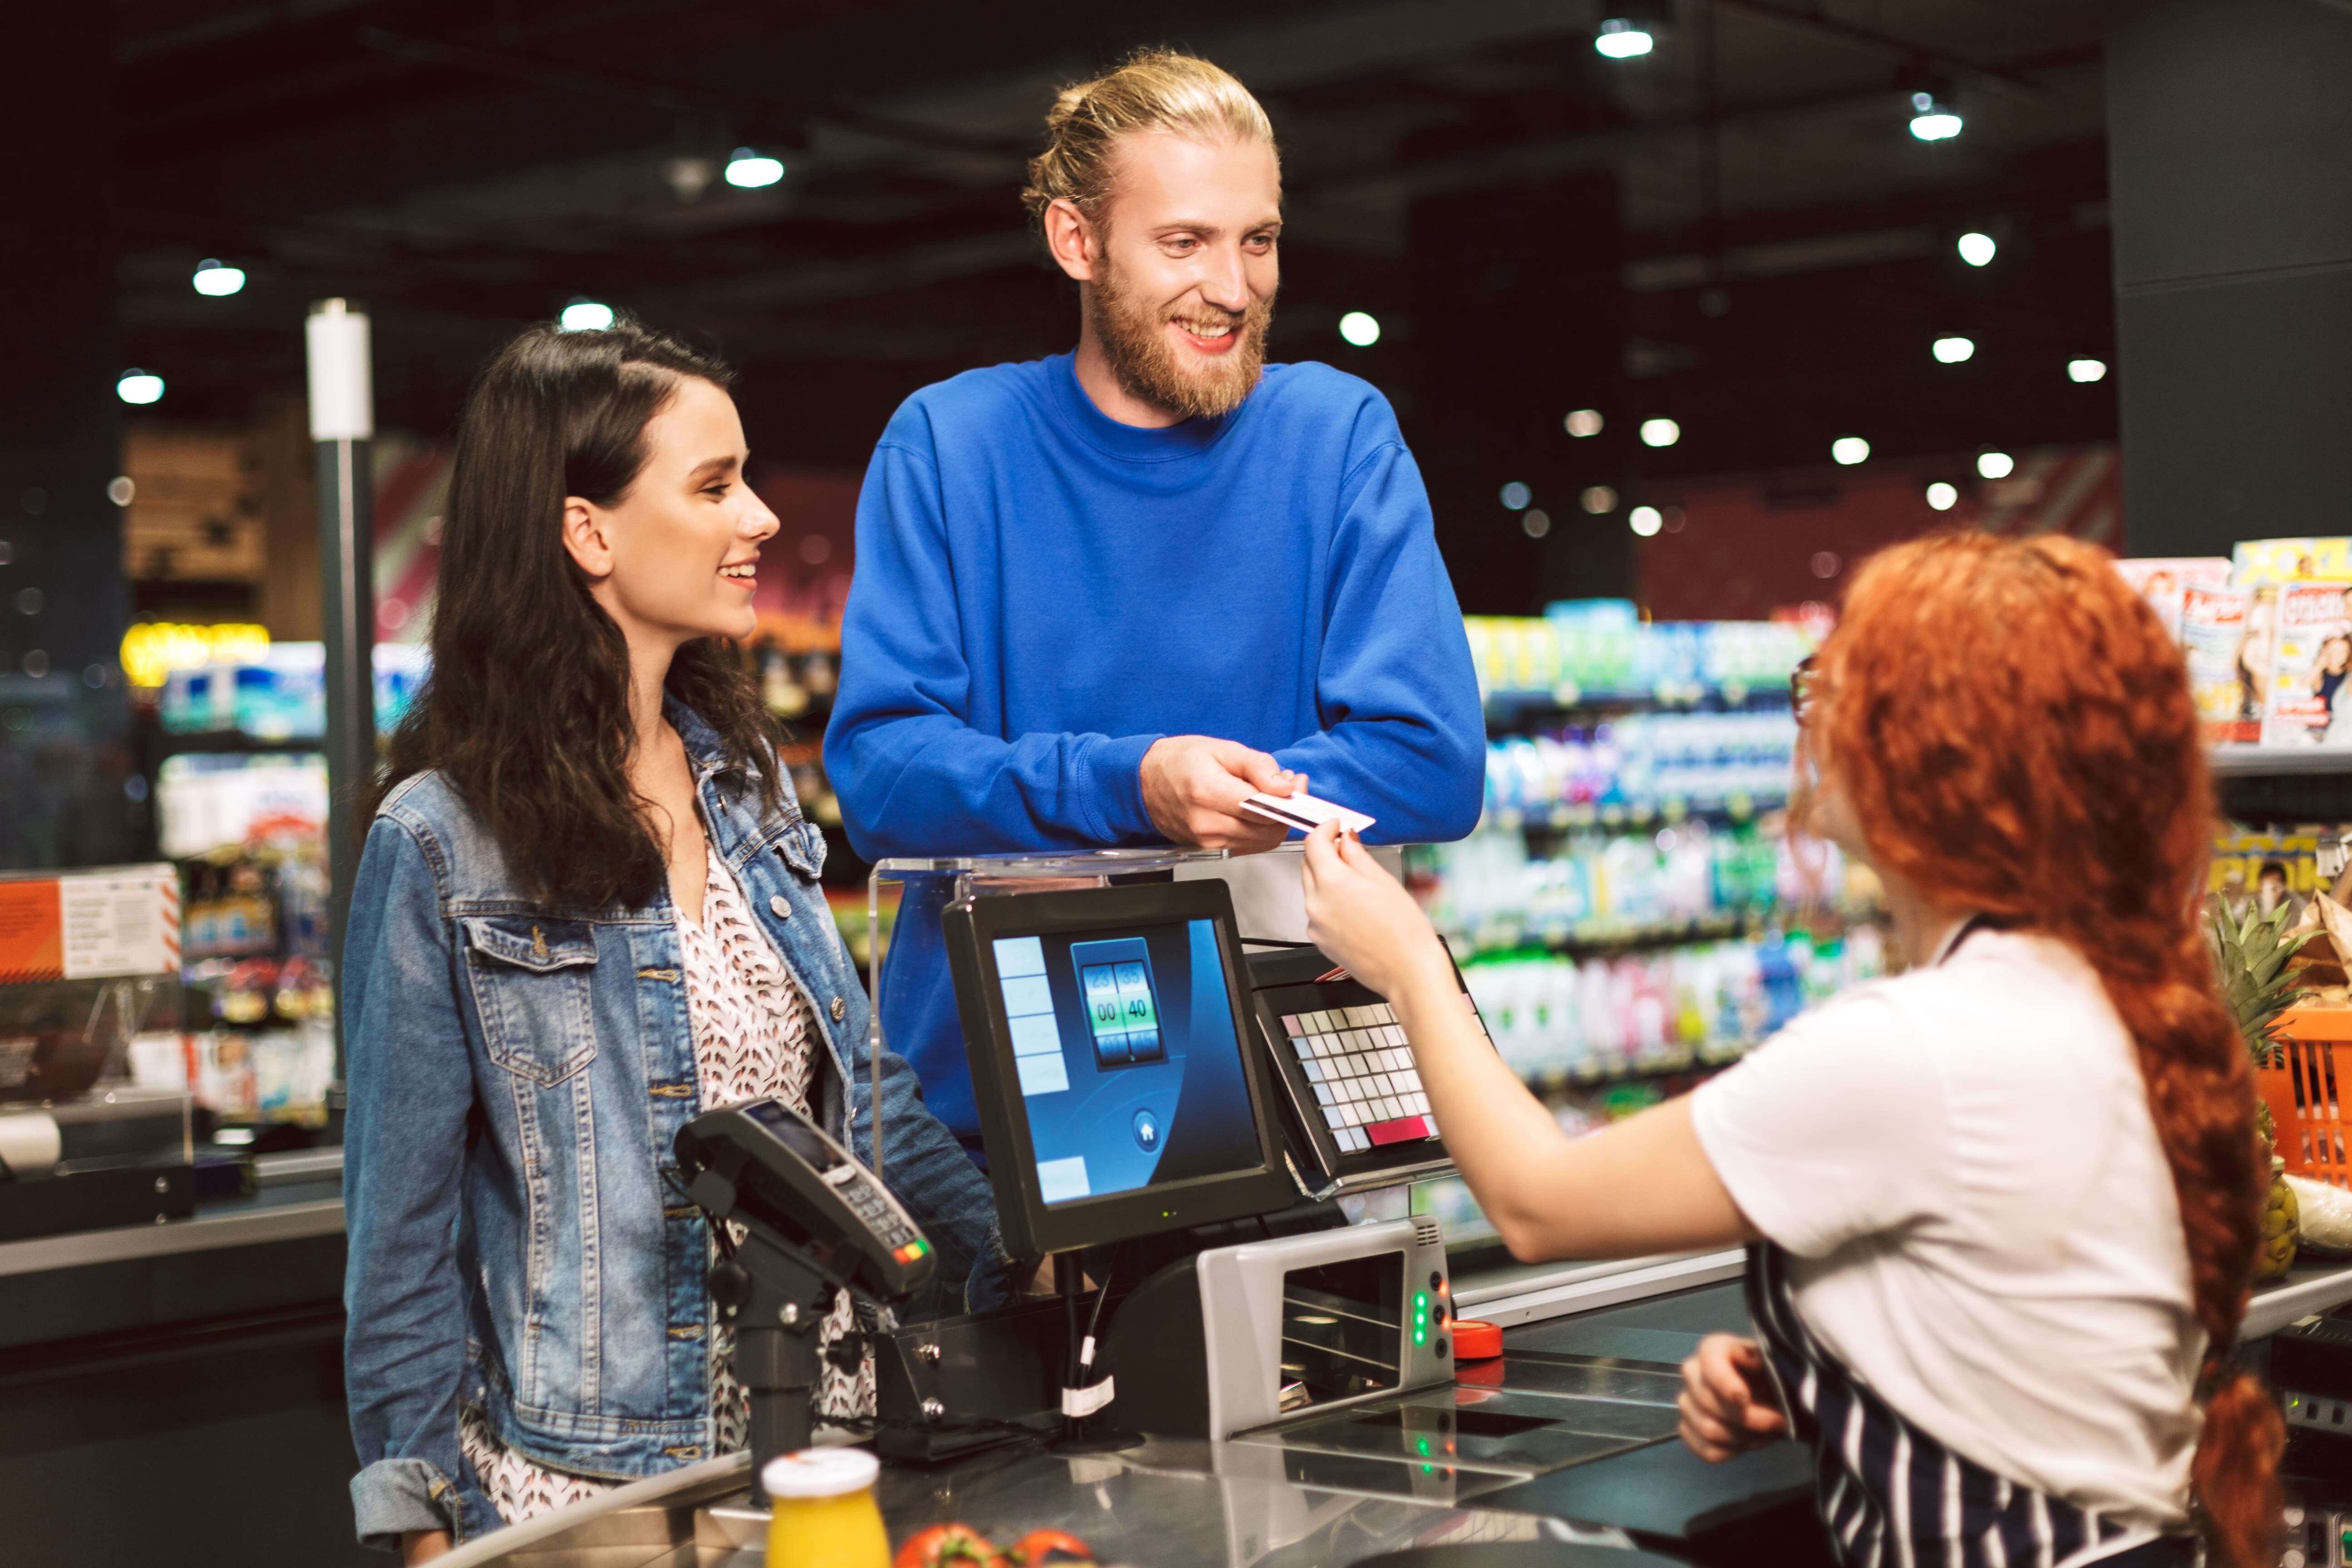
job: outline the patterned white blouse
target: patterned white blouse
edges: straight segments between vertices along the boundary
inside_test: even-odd
[[[699,925],[677,912],[700,1107],[709,1108],[761,1097],[779,1097],[804,1113],[814,1114],[814,1052],[823,1048],[808,999],[772,943],[749,914],[739,884],[713,848],[709,854],[703,918]],[[518,1523],[622,1484],[626,1478],[599,1478],[552,1469],[502,1444],[474,1407],[460,1406],[460,1445],[486,1495],[508,1524]],[[714,1310],[709,1358],[714,1456],[747,1447],[748,1397],[731,1373],[732,1330],[719,1326]],[[840,1420],[875,1413],[875,1370],[869,1353],[854,1374],[823,1357],[815,1402],[818,1416]],[[856,1328],[849,1296],[841,1291],[820,1331],[821,1345],[828,1351]]]

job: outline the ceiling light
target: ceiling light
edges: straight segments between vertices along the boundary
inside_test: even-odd
[[[1597,410],[1587,408],[1571,411],[1565,417],[1563,423],[1567,434],[1575,438],[1589,438],[1601,433],[1604,424],[1603,415]]]
[[[144,405],[155,403],[163,394],[165,382],[162,377],[133,367],[123,372],[116,385],[118,396],[123,402],[135,405]]]
[[[763,188],[779,183],[784,177],[785,166],[780,160],[756,153],[751,148],[737,148],[724,169],[724,177],[730,185],[745,189]]]
[[[1644,444],[1656,449],[1674,445],[1679,439],[1681,432],[1678,423],[1672,419],[1660,417],[1645,420],[1639,428],[1639,437]]]
[[[1958,254],[1965,263],[1974,267],[1988,266],[1997,254],[1998,246],[1993,237],[1981,232],[1969,232],[1959,236],[1957,242]]]
[[[1964,336],[1952,335],[1937,338],[1933,342],[1932,350],[1935,359],[1940,363],[1954,364],[1965,361],[1973,356],[1976,345],[1972,340]]]
[[[207,258],[201,262],[191,281],[196,292],[210,297],[225,297],[240,292],[247,280],[247,275],[242,269],[226,265],[215,259]]]
[[[2015,461],[2010,455],[1998,451],[1988,451],[1980,454],[1977,460],[1977,471],[1982,478],[1997,480],[2008,477],[2015,469]]]
[[[1933,92],[1918,91],[1911,95],[1912,117],[1909,127],[1912,135],[1924,141],[1933,141],[1956,138],[1963,129],[1962,118],[1950,104]]]
[[[1545,538],[1550,530],[1551,519],[1544,509],[1531,507],[1521,516],[1522,529],[1528,538],[1538,539]]]
[[[1935,511],[1943,512],[1950,509],[1956,505],[1958,498],[1958,489],[1948,481],[1931,482],[1926,488],[1925,497],[1927,505]]]
[[[1601,21],[1594,40],[1595,49],[1605,57],[1614,59],[1636,57],[1650,53],[1654,47],[1655,40],[1647,25],[1626,17],[1612,16]]]
[[[578,298],[565,306],[559,316],[559,325],[564,331],[597,331],[611,329],[616,318],[613,308],[604,303]]]
[[[1581,492],[1580,501],[1583,510],[1590,515],[1603,515],[1614,509],[1618,500],[1617,493],[1612,487],[1605,486],[1593,486]]]
[[[1848,435],[1836,438],[1831,445],[1831,455],[1834,462],[1842,465],[1854,465],[1864,462],[1870,455],[1870,445],[1866,440],[1858,436]]]
[[[1628,515],[1628,525],[1636,535],[1644,538],[1654,537],[1662,529],[1664,519],[1663,513],[1656,507],[1645,505],[1633,507]]]
[[[2070,380],[2078,383],[2096,382],[2105,378],[2108,367],[2105,361],[2093,358],[2075,358],[2068,361],[2067,371]]]
[[[1342,315],[1339,323],[1339,335],[1349,344],[1360,348],[1372,346],[1381,337],[1381,326],[1377,319],[1366,312],[1353,311]]]
[[[1522,510],[1528,507],[1532,498],[1531,488],[1524,483],[1515,481],[1505,484],[1501,488],[1499,497],[1503,507],[1513,511]]]

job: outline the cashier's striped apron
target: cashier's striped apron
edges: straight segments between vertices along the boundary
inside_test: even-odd
[[[1911,1423],[1811,1337],[1796,1310],[1787,1253],[1767,1240],[1748,1247],[1745,1288],[1748,1310],[1794,1437],[1814,1451],[1818,1510],[1840,1561],[1849,1568],[2063,1568],[2096,1563],[2102,1568],[2189,1568],[2201,1560],[2194,1537],[2162,1535],[2010,1480],[1955,1453]],[[1957,930],[1934,960],[1939,965],[1984,923],[1979,918]]]

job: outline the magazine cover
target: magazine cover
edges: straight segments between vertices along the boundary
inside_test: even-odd
[[[2317,833],[2310,831],[2249,831],[2232,828],[2216,832],[2208,882],[2209,893],[2221,896],[2233,915],[2242,919],[2249,900],[2257,901],[2264,911],[2287,899],[2303,900],[2325,884],[2317,873]]]
[[[2253,595],[2244,591],[2190,588],[2184,591],[2182,641],[2194,699],[2209,743],[2252,742],[2259,737],[2259,718],[2249,718],[2249,696],[2259,697],[2263,687],[2252,682],[2242,664]],[[2250,710],[2259,716],[2259,705]]]
[[[2269,698],[2263,721],[2262,740],[2264,745],[2352,745],[2352,719],[2339,725],[2336,718],[2338,704],[2352,708],[2352,695],[2343,690],[2352,673],[2352,581],[2289,584],[2277,589],[2276,629],[2268,682]]]
[[[2177,643],[2181,640],[2183,600],[2188,588],[2221,589],[2230,586],[2234,564],[2228,558],[2149,558],[2119,559],[2115,564],[2130,586],[2148,602]]]
[[[2231,586],[2243,589],[2282,585],[2297,581],[2352,580],[2352,537],[2305,537],[2237,542],[2233,549],[2233,568]]]

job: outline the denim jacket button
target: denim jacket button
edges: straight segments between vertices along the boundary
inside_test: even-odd
[[[842,1020],[845,1014],[845,1002],[843,998],[836,996],[831,999],[829,1011],[833,1019],[837,1022]]]
[[[788,902],[782,894],[774,894],[769,901],[769,906],[773,915],[780,919],[789,919],[791,913]]]

